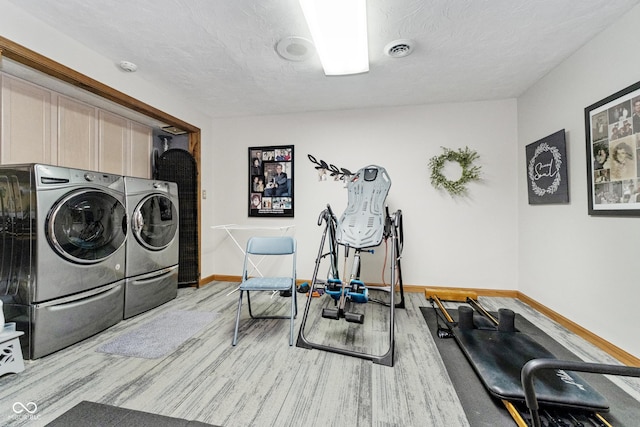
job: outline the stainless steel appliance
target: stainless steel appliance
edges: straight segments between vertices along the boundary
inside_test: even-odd
[[[18,330],[25,331],[21,344],[25,358],[36,359],[80,341],[123,320],[125,253],[127,226],[123,176],[40,164],[0,165],[0,294],[3,298],[6,321],[16,322]]]
[[[178,188],[176,183],[171,182],[130,177],[124,177],[127,211],[130,221],[129,235],[126,246],[126,272],[124,314],[124,318],[129,318],[169,301],[177,296],[179,264],[179,247]]]

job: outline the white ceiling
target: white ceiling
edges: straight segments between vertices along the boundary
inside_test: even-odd
[[[139,75],[180,95],[212,117],[219,117],[486,100],[517,97],[576,50],[640,2],[636,0],[367,0],[369,41],[370,72],[358,75],[325,77],[316,54],[304,62],[286,61],[275,52],[275,44],[289,35],[311,38],[296,0],[109,0],[98,3],[84,0],[10,0],[13,4],[118,63],[123,59],[137,64]],[[391,58],[384,53],[385,46],[398,38],[414,41],[414,53],[404,58]]]

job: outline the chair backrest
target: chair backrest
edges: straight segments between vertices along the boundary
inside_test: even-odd
[[[248,240],[246,252],[247,254],[262,255],[281,255],[294,254],[296,251],[296,242],[294,238],[289,236],[284,236],[280,237],[253,237]]]

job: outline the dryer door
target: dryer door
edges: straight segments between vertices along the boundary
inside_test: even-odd
[[[91,264],[100,262],[106,259],[115,252],[125,243],[126,235],[126,208],[118,199],[105,192],[91,189],[84,189],[71,192],[57,202],[50,211],[47,220],[47,238],[50,244],[57,253],[70,261],[82,264]]]
[[[143,199],[138,205],[133,213],[132,224],[132,231],[138,242],[147,249],[157,251],[165,248],[171,244],[176,237],[178,226],[178,214],[175,204],[167,197],[161,194],[151,194]]]

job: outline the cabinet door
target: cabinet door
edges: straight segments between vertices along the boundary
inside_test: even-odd
[[[96,151],[96,108],[62,96],[58,96],[58,164],[62,166],[71,167],[82,169],[95,169],[97,164]]]
[[[124,118],[108,112],[100,110],[99,113],[99,139],[98,144],[99,148],[98,171],[123,175],[127,174],[128,166],[126,157],[129,135],[128,120]]]
[[[52,137],[55,133],[52,128],[52,108],[51,101],[52,95],[50,91],[6,75],[1,75],[2,83],[2,122],[0,140],[0,164],[40,162],[49,163],[56,159],[55,152],[56,145],[52,143]]]
[[[128,172],[132,176],[144,178],[151,178],[150,155],[152,151],[152,141],[153,135],[152,128],[135,122],[131,122],[131,138],[129,152],[129,164],[130,168]]]

